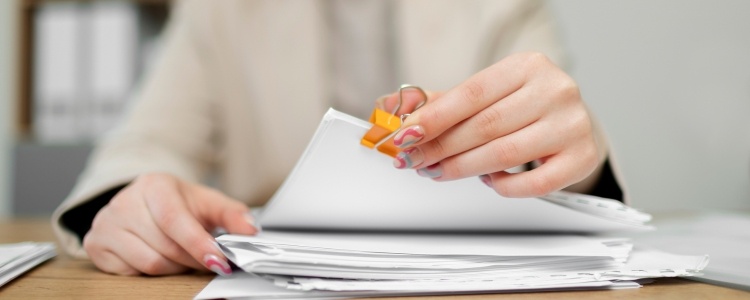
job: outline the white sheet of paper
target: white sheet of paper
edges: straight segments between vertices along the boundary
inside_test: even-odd
[[[603,281],[599,282],[587,282],[560,284],[553,284],[530,286],[499,287],[486,284],[480,289],[476,286],[459,286],[453,285],[453,291],[446,289],[438,292],[430,291],[401,291],[395,292],[373,291],[346,291],[342,292],[332,291],[309,291],[288,289],[275,285],[270,281],[248,273],[238,273],[227,277],[218,276],[207,285],[194,299],[200,300],[207,299],[334,299],[361,297],[376,297],[416,295],[439,295],[499,292],[545,291],[579,289],[593,290],[598,289],[611,289],[634,288],[641,287],[636,283],[628,281],[616,282]]]
[[[331,109],[326,114],[310,144],[292,172],[258,218],[264,228],[358,230],[498,231],[552,231],[595,232],[625,230],[642,230],[650,227],[595,215],[590,212],[584,212],[536,198],[516,199],[504,198],[485,186],[476,177],[447,182],[438,182],[418,176],[413,170],[397,170],[392,165],[392,158],[377,151],[360,145],[359,141],[372,124]]]
[[[593,289],[597,287],[620,288],[630,288],[640,286],[630,280],[649,278],[696,275],[705,266],[708,259],[704,256],[690,256],[676,255],[637,246],[626,264],[607,270],[591,272],[572,272],[556,274],[544,273],[529,274],[521,273],[513,273],[493,278],[456,278],[447,273],[445,278],[436,280],[392,280],[388,281],[376,280],[346,280],[331,278],[295,278],[283,276],[274,276],[280,285],[288,284],[293,290],[282,289],[254,275],[240,274],[229,277],[218,277],[205,288],[197,298],[242,297],[268,297],[272,295],[279,297],[291,296],[295,297],[348,296],[380,296],[416,293],[420,294],[462,292],[511,292],[529,289],[563,290],[572,288]],[[618,284],[611,285],[611,280],[619,280]]]
[[[750,214],[743,212],[710,211],[692,215],[666,217],[657,221],[660,230],[634,236],[640,244],[680,254],[695,255],[706,254],[710,256],[711,262],[703,271],[703,275],[692,279],[746,290],[750,290],[750,226]]]
[[[320,232],[281,232],[267,230],[255,236],[231,235],[223,235],[217,238],[217,242],[245,242],[269,245],[288,245],[303,248],[315,248],[377,253],[435,255],[466,255],[511,256],[527,257],[532,256],[610,256],[612,252],[597,239],[590,239],[584,236],[564,235],[506,235],[484,234],[442,234],[394,233],[342,233]]]
[[[24,242],[15,244],[6,244],[0,245],[0,286],[1,286],[41,263],[55,256],[56,254],[54,243],[44,242],[46,243]]]
[[[532,275],[577,271],[588,272],[617,268],[621,257],[626,257],[630,249],[613,242],[611,247],[604,244],[603,240],[571,235],[508,235],[486,234],[347,233],[281,232],[266,231],[256,236],[223,235],[217,239],[227,255],[234,263],[249,272],[319,277],[333,277],[357,279],[389,279],[494,278],[501,276],[525,274]]]

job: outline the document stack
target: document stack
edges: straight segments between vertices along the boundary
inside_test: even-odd
[[[46,243],[25,242],[13,244],[0,244],[0,286],[1,286],[34,267],[51,258],[56,255],[55,247],[53,243]]]
[[[647,223],[651,216],[624,205],[618,201],[564,192],[554,193],[542,198],[513,199],[501,197],[475,178],[446,182],[436,182],[393,167],[388,156],[359,145],[358,141],[372,124],[333,110],[329,110],[304,154],[288,178],[257,218],[265,230],[257,236],[224,235],[217,238],[217,243],[226,255],[240,270],[238,275],[216,278],[195,298],[200,299],[223,298],[267,299],[375,297],[382,296],[482,293],[584,289],[615,289],[640,287],[644,279],[662,277],[695,276],[707,265],[707,256],[681,256],[635,246],[629,239],[618,237],[611,232],[654,230]]]

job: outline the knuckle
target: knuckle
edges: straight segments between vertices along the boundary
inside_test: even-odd
[[[101,227],[107,223],[106,219],[103,215],[107,213],[107,209],[111,207],[112,206],[111,202],[110,204],[105,205],[94,217],[91,224],[91,227],[89,231],[90,234],[93,230]]]
[[[164,258],[156,256],[152,256],[146,258],[140,262],[140,266],[137,268],[143,273],[149,275],[159,275],[163,273],[167,266],[167,262]]]
[[[484,110],[476,116],[475,126],[474,130],[478,137],[484,141],[496,138],[497,136],[497,129],[501,123],[503,118],[502,114],[498,110],[491,107]]]
[[[94,256],[98,254],[101,248],[99,244],[98,245],[97,240],[92,232],[88,232],[84,237],[82,241],[82,246],[86,253],[90,256]]]
[[[566,75],[562,75],[564,76],[561,80],[560,79],[556,88],[556,92],[560,97],[564,101],[578,102],[581,98],[580,88],[575,80]]]
[[[522,53],[523,60],[530,66],[539,67],[550,63],[550,61],[548,57],[544,54],[540,52],[532,51],[528,52]]]
[[[561,130],[564,130],[561,133],[576,139],[579,140],[585,139],[589,140],[593,143],[595,138],[593,137],[594,132],[590,117],[584,110],[580,110],[571,112],[566,115],[567,123],[560,127]]]
[[[464,84],[461,90],[461,95],[464,101],[468,102],[470,105],[474,105],[480,103],[484,98],[486,92],[484,87],[481,83],[476,81],[470,80]]]
[[[495,154],[494,156],[498,165],[503,166],[503,169],[513,167],[513,163],[520,155],[520,151],[517,144],[513,142],[502,142],[495,145],[493,150]]]
[[[599,151],[593,144],[592,146],[583,148],[581,155],[583,161],[581,170],[584,170],[587,174],[593,171],[597,166],[599,162],[599,155],[600,157]]]
[[[438,159],[446,157],[447,153],[447,149],[442,138],[436,138],[429,143],[429,156],[434,159]]]
[[[466,166],[453,158],[449,158],[440,162],[443,174],[442,174],[441,178],[447,179],[452,178],[461,178],[465,176],[466,172],[464,166]]]
[[[435,125],[441,124],[445,118],[444,118],[442,110],[438,109],[433,106],[426,106],[415,111],[414,115],[419,114],[419,124],[420,124],[429,130],[430,128],[440,127]]]
[[[148,173],[140,175],[133,182],[145,190],[158,189],[164,188],[166,186],[177,184],[176,183],[176,178],[168,174],[164,173]]]
[[[556,186],[554,180],[548,176],[542,174],[538,174],[535,176],[531,176],[529,179],[529,187],[530,197],[537,197],[542,196],[548,194],[556,189]]]
[[[162,253],[166,256],[172,258],[180,257],[184,255],[183,248],[176,244],[177,243],[171,243],[171,242],[167,245],[162,246],[159,250]]]
[[[99,212],[95,217],[94,222],[97,222],[97,219],[101,219],[100,215],[105,212],[109,212],[116,215],[127,212],[132,208],[133,204],[129,196],[128,186],[126,188],[117,193]]]
[[[179,220],[179,214],[172,211],[168,209],[162,209],[164,210],[152,211],[152,213],[156,221],[165,233],[173,232],[173,229],[176,229],[180,227]]]
[[[134,181],[134,184],[143,185],[148,185],[152,183],[153,182],[158,181],[161,176],[157,173],[145,173],[147,174],[142,174],[137,177]]]
[[[512,197],[511,188],[505,180],[501,180],[499,181],[495,181],[493,187],[496,192],[500,195],[504,197]]]

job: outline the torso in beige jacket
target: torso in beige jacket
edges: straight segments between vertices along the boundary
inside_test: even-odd
[[[61,225],[59,219],[62,214],[108,189],[128,183],[140,174],[156,171],[167,172],[198,183],[213,173],[220,190],[252,206],[263,205],[296,162],[326,109],[331,106],[365,119],[377,96],[395,91],[400,83],[410,83],[434,90],[448,89],[512,52],[531,50],[543,52],[559,63],[562,55],[549,15],[538,1],[446,1],[434,0],[412,1],[267,1],[224,1],[179,2],[166,31],[160,57],[134,98],[133,105],[121,126],[99,144],[73,191],[52,217],[55,230],[67,252],[80,257],[85,257],[78,238]]]

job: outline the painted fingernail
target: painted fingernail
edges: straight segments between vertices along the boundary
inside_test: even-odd
[[[423,128],[419,125],[413,125],[399,131],[394,137],[394,145],[401,148],[406,148],[421,140],[425,135]]]
[[[400,169],[411,168],[420,164],[424,161],[424,155],[422,151],[417,148],[409,148],[400,152],[395,158],[393,162],[394,167]]]
[[[224,276],[228,276],[232,274],[231,268],[227,262],[221,259],[217,256],[213,254],[205,254],[203,261],[205,266],[219,275]]]
[[[431,165],[430,166],[418,169],[417,172],[420,176],[426,177],[434,179],[438,178],[442,176],[443,172],[441,165],[439,163]]]
[[[485,174],[483,175],[478,176],[481,181],[487,186],[489,187],[493,187],[492,185],[492,181],[489,175]]]

